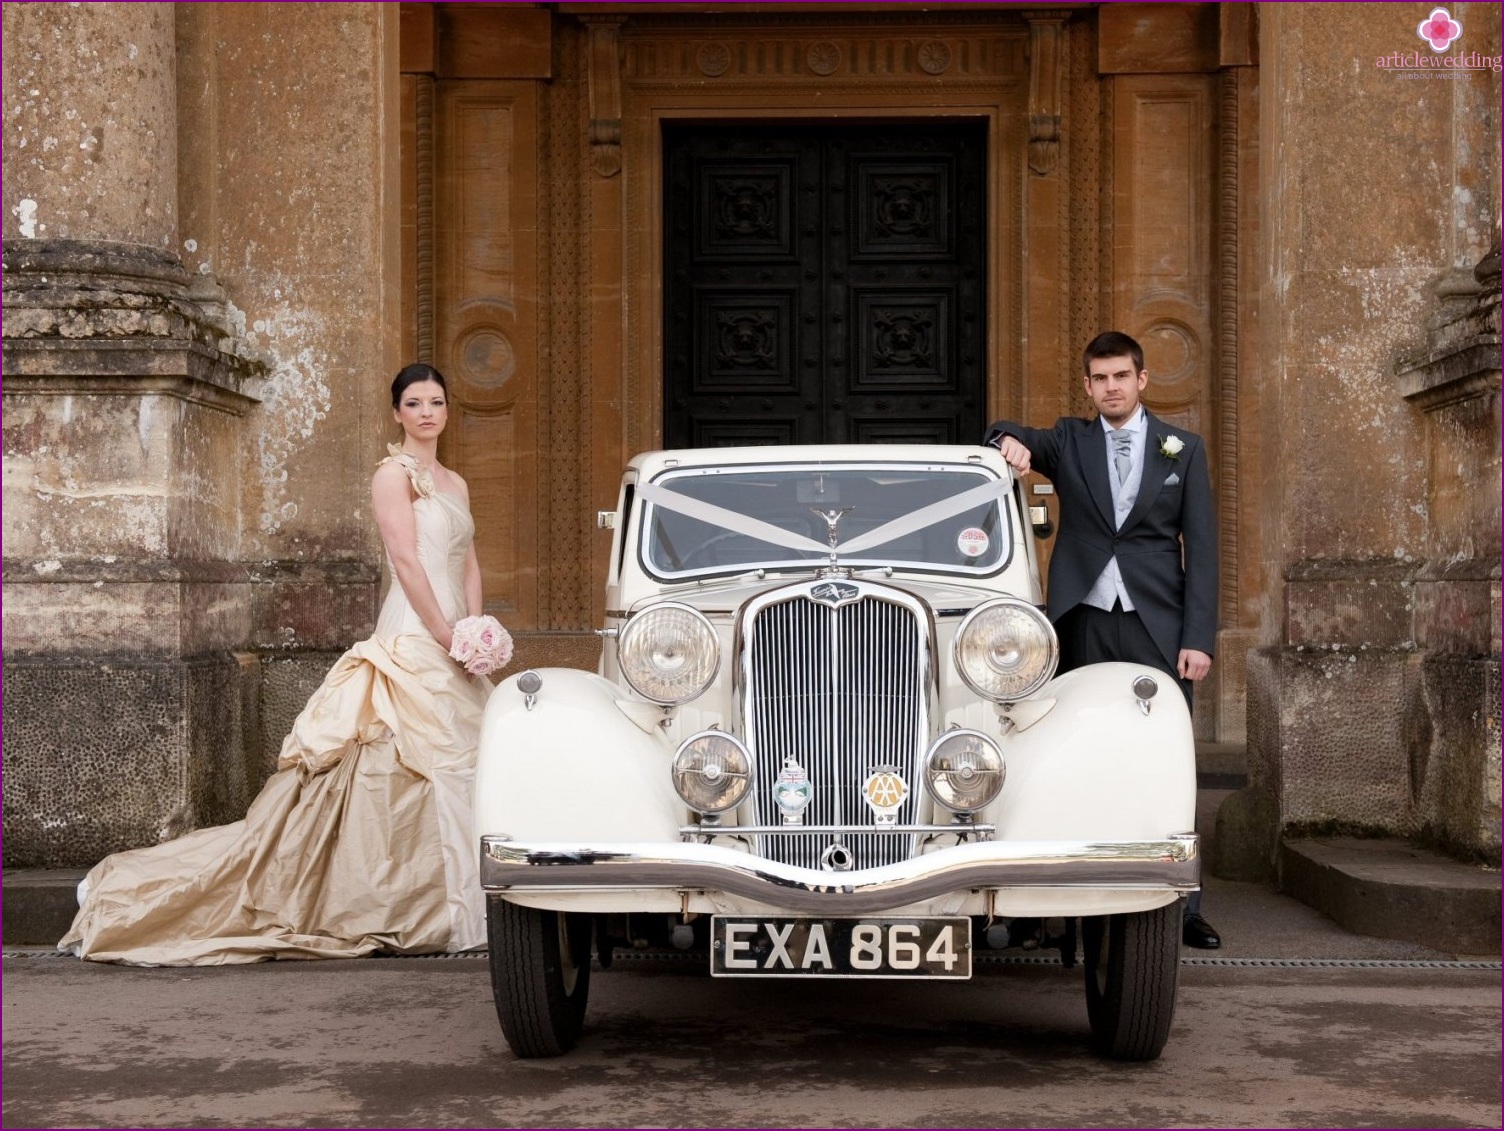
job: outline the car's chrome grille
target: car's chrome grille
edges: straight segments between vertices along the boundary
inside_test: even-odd
[[[802,816],[804,825],[843,827],[844,833],[800,833],[796,824],[786,833],[760,835],[758,852],[771,860],[819,868],[822,855],[838,838],[853,857],[852,867],[865,868],[905,860],[914,852],[914,835],[876,831],[874,814],[862,798],[862,785],[876,767],[896,767],[909,785],[909,795],[896,815],[898,825],[915,823],[921,785],[916,776],[926,711],[927,629],[912,608],[871,594],[836,608],[799,594],[756,609],[745,628],[748,656],[744,705],[748,740],[754,757],[756,818],[760,825],[778,825],[783,818],[773,800],[773,789],[786,758],[793,758],[808,772],[814,798]]]

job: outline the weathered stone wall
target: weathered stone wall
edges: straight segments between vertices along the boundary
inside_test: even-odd
[[[1413,353],[1459,272],[1467,274],[1499,244],[1498,72],[1408,78],[1375,62],[1398,51],[1423,50],[1412,13],[1399,5],[1260,5],[1265,253],[1262,276],[1265,372],[1260,427],[1273,458],[1264,488],[1264,587],[1271,596],[1260,649],[1249,660],[1250,776],[1284,826],[1351,826],[1402,834],[1431,833],[1457,851],[1498,856],[1498,637],[1481,638],[1474,616],[1498,622],[1498,319],[1494,297],[1492,360],[1476,378],[1479,401],[1450,423],[1434,418],[1396,383],[1396,365]],[[1499,54],[1499,5],[1478,3],[1453,10],[1468,32],[1462,46],[1488,56]],[[1465,656],[1474,666],[1461,682],[1441,670]],[[1448,685],[1471,704],[1442,703]],[[1250,813],[1263,805],[1247,798],[1237,805]]]
[[[388,179],[395,166],[395,17],[378,4],[183,4],[178,6],[179,108],[178,160],[182,195],[180,256],[192,272],[211,271],[231,299],[234,324],[269,367],[260,391],[262,406],[250,423],[239,469],[246,488],[243,559],[293,564],[378,560],[379,542],[368,507],[370,473],[395,431],[386,394],[396,361],[398,263],[396,242],[397,186]],[[285,622],[259,625],[257,647],[340,645],[366,625]],[[309,605],[303,613],[314,618],[325,610]]]
[[[380,544],[369,506],[369,476],[396,432],[389,410],[388,383],[405,359],[398,356],[397,6],[353,4],[178,4],[180,253],[191,270],[213,272],[231,299],[230,319],[267,366],[259,409],[252,417],[233,466],[243,486],[241,557],[251,586],[249,648],[266,658],[258,742],[267,768],[297,712],[342,649],[371,630],[380,585]]]
[[[371,628],[379,578],[379,544],[369,515],[369,477],[389,426],[385,393],[396,359],[395,13],[383,5],[5,5],[4,664],[6,863],[70,865],[239,816],[264,777],[290,721],[339,651]],[[263,654],[280,660],[263,679]]]

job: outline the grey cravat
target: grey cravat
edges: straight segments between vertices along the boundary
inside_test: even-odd
[[[1113,457],[1118,476],[1120,488],[1127,485],[1132,466],[1131,453],[1132,441],[1130,431],[1125,428],[1109,430],[1113,448]]]

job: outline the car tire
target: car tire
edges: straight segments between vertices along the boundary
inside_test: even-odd
[[[1178,977],[1182,907],[1179,900],[1152,911],[1083,918],[1084,965],[1087,1003],[1093,1049],[1100,1055],[1116,1060],[1146,1061],[1158,1058],[1166,1043],[1173,1018]]]
[[[522,1059],[560,1056],[574,1047],[581,1030],[589,992],[593,925],[589,915],[545,910],[516,905],[494,895],[488,897],[487,919],[490,969],[494,1000],[502,1031],[514,1054]]]

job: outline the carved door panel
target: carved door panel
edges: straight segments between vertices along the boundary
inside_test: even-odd
[[[985,424],[985,134],[981,126],[927,123],[852,127],[674,127],[665,132],[665,443],[667,447],[836,442],[975,443]]]

